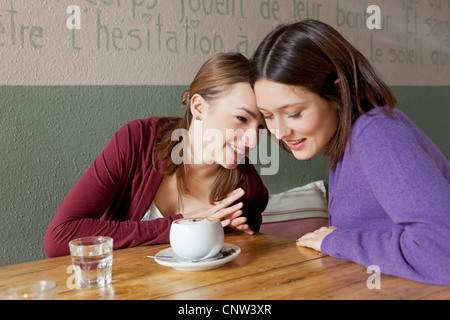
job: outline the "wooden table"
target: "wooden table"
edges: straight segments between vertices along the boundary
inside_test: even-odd
[[[242,252],[236,259],[217,269],[197,272],[181,272],[160,265],[145,256],[155,254],[170,245],[161,245],[114,250],[112,284],[104,288],[80,289],[70,289],[73,279],[70,256],[48,259],[0,268],[0,287],[29,283],[41,280],[55,281],[59,284],[58,299],[64,300],[89,299],[120,299],[197,300],[285,300],[308,299],[450,299],[450,287],[428,285],[390,276],[382,275],[380,279],[381,289],[368,289],[367,282],[372,273],[368,273],[366,268],[349,261],[336,259],[309,249],[298,248],[293,241],[268,235],[258,234],[251,236],[240,233],[226,234],[225,242],[237,245],[241,248]]]

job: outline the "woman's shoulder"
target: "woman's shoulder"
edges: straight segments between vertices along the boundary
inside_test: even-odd
[[[403,113],[397,109],[393,109],[389,116],[387,107],[379,107],[371,110],[357,119],[352,128],[352,140],[358,140],[363,133],[365,136],[382,132],[387,136],[402,134],[417,134],[421,130]]]
[[[149,117],[151,118],[136,119],[128,122],[121,127],[116,133],[116,138],[125,142],[148,140],[153,140],[158,132],[164,132],[164,127],[169,121],[170,123],[170,118],[158,117]]]
[[[164,118],[152,117],[151,118],[137,119],[128,122],[124,125],[121,127],[119,131],[129,131],[133,133],[149,131],[154,131],[151,129],[153,129],[158,121]]]
[[[155,118],[136,119],[128,122],[120,127],[115,133],[111,143],[121,150],[125,154],[136,153],[140,153],[144,151],[144,149],[151,149],[156,136],[155,131],[156,124],[160,118],[153,117]]]
[[[419,156],[427,161],[432,161],[437,167],[442,168],[443,171],[448,172],[449,162],[436,145],[414,122],[398,109],[393,110],[391,116],[383,113],[383,109],[379,110],[372,110],[366,115],[361,116],[356,122],[352,129],[352,138],[350,142],[350,150],[355,154],[359,154],[364,153],[372,156],[377,159],[386,158],[396,158],[400,157],[407,158],[412,162],[417,163]]]

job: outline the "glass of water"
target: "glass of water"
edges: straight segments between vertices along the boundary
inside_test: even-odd
[[[75,273],[75,284],[77,288],[82,288],[103,287],[110,284],[112,276],[113,250],[113,239],[109,237],[99,236],[76,239],[70,242],[69,245]]]

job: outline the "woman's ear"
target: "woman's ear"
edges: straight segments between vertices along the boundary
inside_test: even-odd
[[[336,88],[339,94],[339,101],[342,101],[343,91],[342,84],[342,80],[338,78],[334,81],[334,85]],[[336,106],[339,111],[341,108],[341,102],[336,102]]]
[[[206,102],[202,96],[198,94],[196,94],[192,97],[191,98],[191,102],[190,106],[192,115],[193,115],[194,119],[198,120],[202,120],[203,118],[204,112],[206,109]]]
[[[334,83],[334,85],[338,90],[341,95],[342,95],[342,83],[341,79],[336,79]]]

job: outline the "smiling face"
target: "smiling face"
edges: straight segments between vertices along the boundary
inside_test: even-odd
[[[326,100],[303,87],[283,84],[263,79],[256,81],[254,87],[259,111],[262,113],[268,128],[278,139],[283,141],[290,149],[295,157],[300,160],[309,160],[322,151],[334,136],[338,128],[337,103]]]
[[[202,135],[202,150],[204,158],[203,161],[209,163],[215,163],[220,165],[227,169],[233,169],[237,167],[239,162],[246,156],[251,149],[257,146],[258,142],[258,130],[262,125],[262,120],[256,105],[256,101],[254,93],[249,83],[238,83],[228,87],[220,96],[212,101],[208,102],[199,95],[194,95],[191,102],[191,109],[194,119],[190,131],[194,132],[201,129]],[[198,153],[194,156],[198,157]]]

